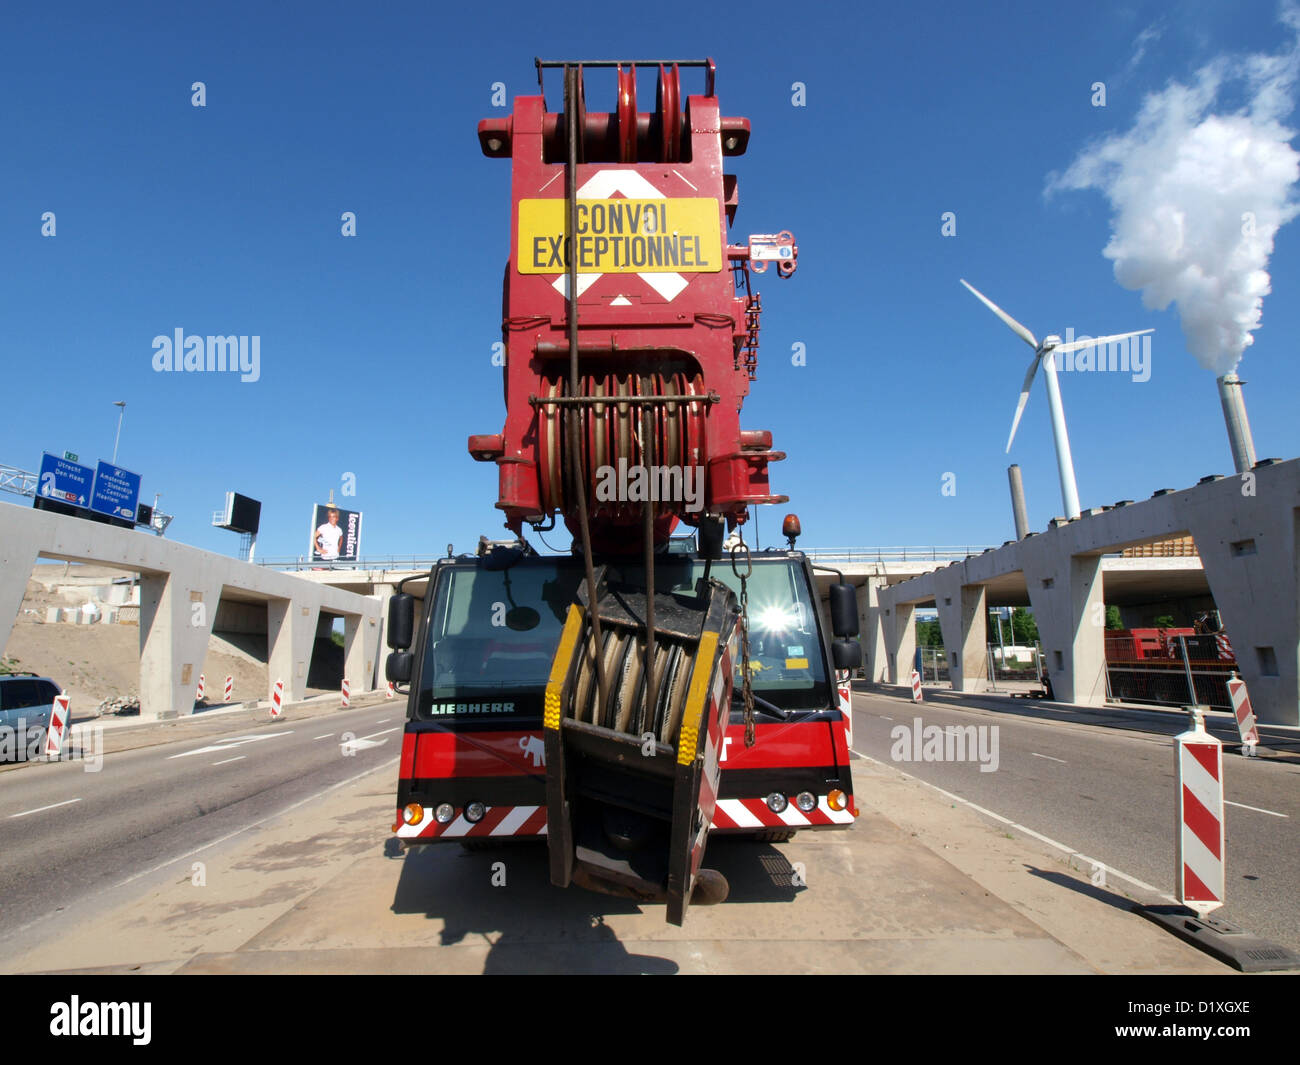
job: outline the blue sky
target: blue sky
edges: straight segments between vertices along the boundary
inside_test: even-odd
[[[1233,469],[1213,376],[1189,355],[1175,308],[1155,312],[1117,282],[1105,256],[1112,209],[1098,190],[1043,192],[1094,139],[1129,130],[1145,96],[1221,57],[1280,52],[1289,37],[1272,3],[1038,4],[795,5],[671,3],[624,14],[613,4],[198,5],[6,4],[0,29],[0,349],[6,384],[0,462],[36,470],[43,450],[109,458],[121,399],[128,401],[118,463],[143,475],[142,497],[175,516],[170,538],[233,555],[238,541],[208,524],[229,488],[263,500],[260,556],[304,554],[313,504],[330,492],[364,514],[364,554],[436,554],[500,532],[494,468],[469,460],[466,436],[500,431],[505,415],[490,346],[499,338],[501,269],[509,249],[509,162],[482,157],[475,134],[497,81],[513,96],[535,92],[534,58],[714,57],[722,112],[751,119],[750,152],[733,163],[742,195],[733,238],[790,228],[801,250],[793,279],[759,278],[765,312],[758,372],[741,424],[770,430],[789,460],[772,467],[772,486],[792,502],[759,515],[759,538],[768,543],[787,509],[801,514],[805,546],[995,543],[1013,536],[1005,466],[1021,463],[1034,529],[1062,512],[1045,393],[1037,381],[1010,457],[1002,451],[1030,351],[958,285],[964,276],[1036,332],[1100,334],[1154,327],[1150,380],[1110,373],[1060,375],[1083,506],[1137,498]],[[1240,367],[1259,457],[1298,455],[1300,221],[1278,230],[1262,324]],[[153,337],[185,332],[261,336],[260,379],[153,371]],[[589,108],[610,110],[613,84],[591,79]],[[340,236],[341,212],[357,213],[357,237]],[[206,107],[191,107],[192,82],[206,83]],[[941,236],[943,212],[956,212],[957,236]],[[57,235],[40,235],[45,211],[56,213]],[[1096,81],[1106,83],[1106,107],[1091,104]],[[340,497],[346,473],[355,474],[356,497]],[[806,106],[793,106],[792,83],[804,83]],[[795,343],[806,346],[807,365],[791,365]]]

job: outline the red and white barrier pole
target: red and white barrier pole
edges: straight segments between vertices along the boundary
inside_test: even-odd
[[[1246,757],[1255,757],[1260,740],[1252,705],[1244,682],[1234,672],[1227,683],[1242,744],[1242,754]]]
[[[233,688],[233,677],[228,675],[225,679],[224,688],[224,697],[223,701],[230,702],[232,698]]]
[[[389,681],[386,686],[386,698],[391,699],[395,698],[395,691],[393,682]]]
[[[1175,894],[1178,901],[1203,917],[1225,903],[1225,850],[1222,751],[1222,743],[1205,730],[1201,708],[1190,708],[1191,728],[1175,737],[1176,776],[1178,789]]]
[[[920,675],[918,671],[914,669],[911,673],[910,679],[910,683],[912,691],[912,700],[915,704],[923,701],[922,684]]]
[[[273,691],[272,698],[271,715],[272,719],[278,718],[283,713],[283,684],[282,680],[277,680]]]
[[[341,706],[347,709],[350,705],[350,686],[347,678],[343,678],[341,689]]]
[[[205,694],[205,676],[202,672],[198,679],[197,691],[195,697],[196,701],[203,701]]]
[[[44,754],[48,759],[55,760],[59,758],[70,719],[69,704],[71,699],[65,695],[60,695],[55,697],[46,734]]]

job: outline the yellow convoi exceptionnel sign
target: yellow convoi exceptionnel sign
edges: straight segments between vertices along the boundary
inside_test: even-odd
[[[723,268],[719,202],[711,198],[662,198],[577,200],[577,270],[586,273],[680,273],[717,272]],[[567,271],[566,199],[523,199],[519,201],[518,272],[526,274],[553,274]]]

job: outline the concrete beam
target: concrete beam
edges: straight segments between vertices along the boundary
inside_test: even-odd
[[[283,698],[285,702],[296,701],[305,697],[306,684],[315,637],[319,606],[283,599],[272,599],[267,602],[268,634],[268,699],[270,699],[277,681],[283,682]]]
[[[39,530],[29,524],[12,529],[6,529],[0,540],[0,653],[7,645],[15,618],[21,609],[28,582],[38,558],[41,542]]]
[[[1207,497],[1186,502],[1186,521],[1202,560],[1208,580],[1258,719],[1267,724],[1300,725],[1300,489],[1275,475],[1276,467],[1265,467],[1246,477],[1230,477],[1213,485],[1224,498]]]
[[[203,667],[221,593],[221,582],[195,565],[170,574],[141,574],[139,687],[142,718],[160,719],[193,714],[198,677]]]
[[[988,678],[987,623],[986,593],[983,586],[965,584],[965,564],[960,564],[936,572],[933,577],[939,619],[953,690],[967,692],[981,692]]]
[[[344,642],[345,676],[349,679],[352,691],[369,691],[375,688],[377,679],[380,633],[381,626],[377,617],[365,617],[355,614],[344,617]]]
[[[880,590],[888,584],[884,577],[867,577],[866,583],[858,589],[859,623],[860,638],[864,651],[865,676],[871,681],[880,683],[888,673],[885,629],[880,599]]]
[[[1063,553],[1064,541],[1060,539],[1035,538],[1023,542],[1024,571],[1030,599],[1043,648],[1055,698],[1063,701],[1087,705],[1104,705],[1106,701],[1104,630],[1104,602],[1102,592],[1102,560],[1100,555],[1075,556]]]
[[[913,603],[903,602],[885,608],[883,623],[886,647],[886,668],[889,684],[905,684],[914,666],[916,647],[914,619],[915,607]]]

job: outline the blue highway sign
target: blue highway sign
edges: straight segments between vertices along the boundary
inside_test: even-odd
[[[91,509],[104,514],[134,522],[140,489],[141,476],[100,460],[97,466],[90,504]]]
[[[36,493],[41,497],[51,499],[71,506],[88,507],[91,501],[94,472],[91,468],[44,452]]]

